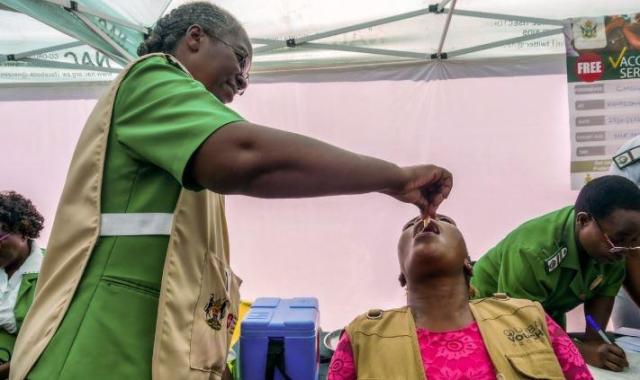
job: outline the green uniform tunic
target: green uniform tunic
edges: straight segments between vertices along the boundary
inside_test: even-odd
[[[28,272],[21,274],[22,278],[20,284],[15,304],[13,310],[16,322],[16,327],[18,332],[33,301],[38,276],[38,272]],[[11,360],[16,338],[17,332],[11,333],[4,329],[0,329],[0,363],[4,363]],[[44,255],[44,251],[36,246],[32,246],[32,250],[30,254]],[[31,244],[35,244],[33,241]]]
[[[121,84],[115,101],[103,176],[101,207],[103,213],[173,213],[182,185],[194,189],[193,184],[185,184],[183,180],[189,160],[201,144],[217,129],[229,123],[242,120],[241,116],[228,108],[197,82],[164,57],[148,58],[135,65]],[[135,236],[101,237],[97,242],[81,281],[62,323],[29,375],[28,379],[150,379],[153,347],[159,292],[169,236]]]
[[[558,323],[565,327],[565,313],[587,300],[600,296],[614,297],[621,286],[625,273],[624,261],[607,264],[599,263],[592,259],[586,259],[585,268],[581,268],[575,233],[575,213],[573,207],[566,207],[529,221],[520,226],[488,252],[474,265],[474,271],[471,283],[478,291],[477,297],[488,297],[497,292],[506,293],[511,297],[528,299],[540,302],[548,314]]]

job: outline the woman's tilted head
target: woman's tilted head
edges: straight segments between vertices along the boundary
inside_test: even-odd
[[[440,277],[465,276],[468,280],[471,274],[471,267],[465,242],[461,232],[450,217],[443,215],[437,215],[436,218],[430,219],[426,225],[421,217],[412,218],[403,228],[398,245],[398,255],[401,271],[399,281],[403,286],[409,283],[417,283],[423,280]]]

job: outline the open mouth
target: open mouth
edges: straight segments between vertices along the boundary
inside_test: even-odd
[[[429,220],[426,224],[426,226],[422,223],[418,224],[421,226],[418,230],[416,235],[423,234],[432,233],[436,235],[440,235],[440,231],[438,225],[433,220]]]

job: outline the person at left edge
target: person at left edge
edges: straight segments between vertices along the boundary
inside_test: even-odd
[[[622,177],[609,175],[594,179],[583,187],[578,196],[574,206],[569,206],[528,221],[517,228],[479,259],[474,266],[474,275],[470,283],[478,290],[478,297],[485,297],[497,292],[503,292],[514,298],[521,298],[540,302],[548,314],[566,329],[565,313],[583,303],[585,315],[591,315],[600,326],[607,326],[616,295],[621,287],[625,274],[625,247],[636,247],[640,239],[640,189],[630,181]],[[596,331],[586,328],[584,341],[577,341],[576,345],[588,364],[617,371],[628,365],[624,352],[619,346],[604,343]]]
[[[188,2],[162,17],[139,49],[140,59],[127,66],[98,102],[82,132],[74,154],[38,282],[36,296],[17,339],[15,351],[22,359],[11,368],[10,379],[110,379],[219,379],[225,370],[228,345],[237,318],[239,280],[230,269],[223,194],[239,194],[267,198],[290,198],[380,192],[419,207],[424,214],[433,214],[453,186],[449,171],[429,164],[403,168],[389,162],[355,154],[304,136],[258,125],[247,121],[225,105],[246,89],[253,49],[246,31],[231,14],[208,2]],[[364,128],[359,125],[347,125],[343,128]]]
[[[17,334],[34,297],[35,287],[43,256],[43,251],[35,241],[43,228],[44,219],[30,200],[13,191],[2,191],[0,195],[0,360],[0,379],[8,378],[11,360],[18,360],[12,353]]]

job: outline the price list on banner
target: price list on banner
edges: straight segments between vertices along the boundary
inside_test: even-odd
[[[571,142],[571,189],[579,189],[589,180],[607,174],[614,155],[620,146],[630,139],[640,134],[640,13],[631,15],[620,15],[570,19],[565,26],[567,54],[567,68]]]

